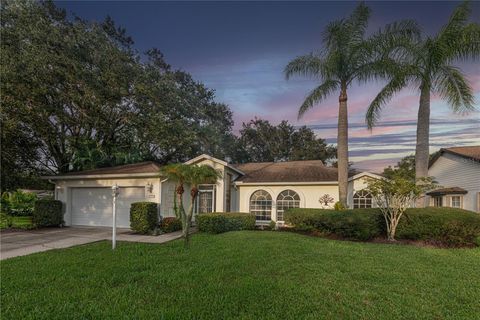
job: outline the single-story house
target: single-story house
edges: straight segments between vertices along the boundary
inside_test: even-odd
[[[454,147],[441,149],[439,153],[431,162],[429,168],[429,176],[432,176],[437,181],[441,188],[427,193],[428,198],[427,200],[430,206],[443,207],[450,207],[461,208],[477,212],[480,212],[480,146],[469,146],[465,147]]]
[[[258,224],[274,221],[282,223],[284,210],[291,207],[330,208],[338,201],[338,192],[337,169],[324,165],[320,160],[234,164],[206,155],[202,155],[185,162],[189,164],[207,164],[220,171],[221,176],[216,184],[199,186],[200,192],[196,202],[195,213],[216,212],[251,212],[256,214]],[[55,198],[64,203],[66,225],[112,226],[112,185],[120,186],[120,193],[117,203],[117,226],[122,227],[129,227],[129,211],[131,203],[141,201],[149,201],[158,203],[159,215],[163,217],[174,216],[173,205],[175,184],[159,174],[161,165],[153,161],[70,173],[45,177],[55,184]],[[378,175],[366,172],[350,174],[348,189],[348,205],[352,208],[365,208],[374,206],[371,196],[365,190],[368,179],[380,179]],[[185,192],[186,206],[189,200],[189,192]]]

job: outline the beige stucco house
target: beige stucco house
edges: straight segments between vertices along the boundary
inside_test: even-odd
[[[321,161],[300,161],[234,164],[206,155],[201,155],[185,163],[195,165],[208,164],[221,172],[221,178],[213,185],[201,185],[195,209],[195,213],[214,212],[254,212],[258,223],[283,222],[283,212],[288,208],[294,207],[317,208],[332,208],[338,197],[337,168],[325,166]],[[129,211],[131,203],[139,201],[149,201],[158,203],[160,217],[174,216],[173,205],[175,184],[159,174],[161,165],[153,162],[141,163],[98,169],[47,177],[55,186],[55,198],[64,203],[66,225],[112,226],[112,185],[120,186],[120,195],[117,201],[117,226],[122,227],[129,227]],[[348,205],[352,208],[365,208],[373,205],[371,196],[365,190],[368,179],[377,179],[382,177],[371,173],[364,172],[350,175],[348,193]],[[185,192],[185,202],[189,201],[189,193]],[[319,198],[330,199],[323,202]]]
[[[477,212],[480,212],[480,146],[469,146],[467,147],[456,147],[441,149],[438,155],[430,164],[429,171],[429,175],[435,178],[441,188],[427,193],[428,196],[427,201],[430,206],[445,207],[452,207],[461,208]]]

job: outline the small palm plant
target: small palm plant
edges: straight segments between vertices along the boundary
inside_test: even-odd
[[[391,73],[389,82],[379,93],[370,105],[366,115],[366,121],[370,129],[374,126],[379,118],[383,106],[399,91],[409,85],[418,89],[420,93],[418,115],[415,160],[415,172],[417,180],[428,176],[430,108],[431,93],[435,93],[448,102],[454,112],[462,113],[474,110],[474,97],[472,89],[461,70],[453,65],[454,61],[480,57],[480,25],[476,23],[467,23],[470,11],[468,2],[464,2],[456,8],[446,25],[434,36],[428,36],[418,41],[407,42],[402,48],[400,58],[393,62],[389,70]]]
[[[176,183],[175,190],[174,207],[176,216],[182,221],[182,236],[185,242],[185,246],[188,246],[190,234],[189,233],[192,220],[195,201],[199,193],[198,186],[202,184],[215,184],[221,176],[220,172],[207,165],[196,165],[174,164],[163,167],[160,173]],[[185,211],[183,197],[185,190],[185,186],[190,187],[190,203],[187,211]]]
[[[405,38],[414,38],[418,32],[416,22],[408,20],[393,23],[369,37],[365,35],[371,10],[361,2],[348,18],[332,22],[326,28],[323,35],[324,50],[320,53],[314,53],[296,58],[287,65],[284,72],[287,79],[294,75],[308,76],[321,81],[320,85],[309,94],[299,109],[298,115],[300,119],[307,110],[311,109],[314,105],[323,101],[334,92],[339,92],[338,126],[337,147],[339,196],[340,201],[345,207],[347,204],[348,168],[348,129],[347,90],[355,80],[362,82],[377,78],[384,78],[390,65],[397,48],[403,44]]]

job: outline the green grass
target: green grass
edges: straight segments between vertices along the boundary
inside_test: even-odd
[[[190,249],[184,251],[181,240],[163,244],[119,243],[117,250],[112,252],[109,241],[1,261],[1,297],[2,319],[230,319],[478,319],[480,314],[480,249],[437,249],[408,246],[335,241],[282,232],[241,231],[216,235],[198,234],[193,236]]]
[[[0,220],[0,229],[16,228],[21,229],[29,229],[34,227],[32,221],[32,217],[30,216],[14,216],[9,218],[12,219],[12,226],[8,227],[6,219],[8,218],[2,217]]]

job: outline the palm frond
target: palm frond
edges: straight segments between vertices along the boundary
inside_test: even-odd
[[[389,82],[377,95],[371,103],[367,111],[366,116],[366,122],[369,129],[372,129],[379,119],[381,111],[385,104],[399,91],[407,85],[407,78],[402,76],[392,78]]]
[[[454,11],[450,17],[448,23],[443,27],[439,33],[437,38],[439,42],[443,42],[446,43],[450,41],[455,39],[459,33],[464,27],[466,24],[471,11],[470,9],[470,5],[468,1],[465,1],[459,5]]]
[[[321,57],[312,53],[311,54],[298,57],[288,63],[284,70],[284,73],[287,80],[294,75],[300,75],[308,77],[320,77],[324,76],[325,70],[324,62]]]
[[[478,59],[480,56],[480,24],[476,23],[470,23],[464,27],[454,40],[449,43],[449,46],[451,54],[448,58],[449,62],[456,59]]]
[[[345,24],[345,20],[341,19],[339,20],[333,21],[328,24],[325,29],[322,33],[322,41],[326,48],[330,52],[339,50],[347,44],[348,31],[346,31]]]
[[[434,83],[434,90],[444,99],[450,104],[454,112],[461,113],[467,112],[475,110],[475,104],[473,92],[465,77],[458,68],[451,66],[444,66],[440,68]]]
[[[319,86],[313,90],[309,94],[299,109],[298,116],[299,120],[304,114],[307,111],[311,108],[316,104],[324,100],[332,93],[339,88],[339,82],[335,80],[328,79]]]
[[[350,43],[361,43],[364,37],[371,11],[369,7],[366,6],[364,2],[358,3],[358,5],[349,17],[345,22],[346,30],[348,33]]]

